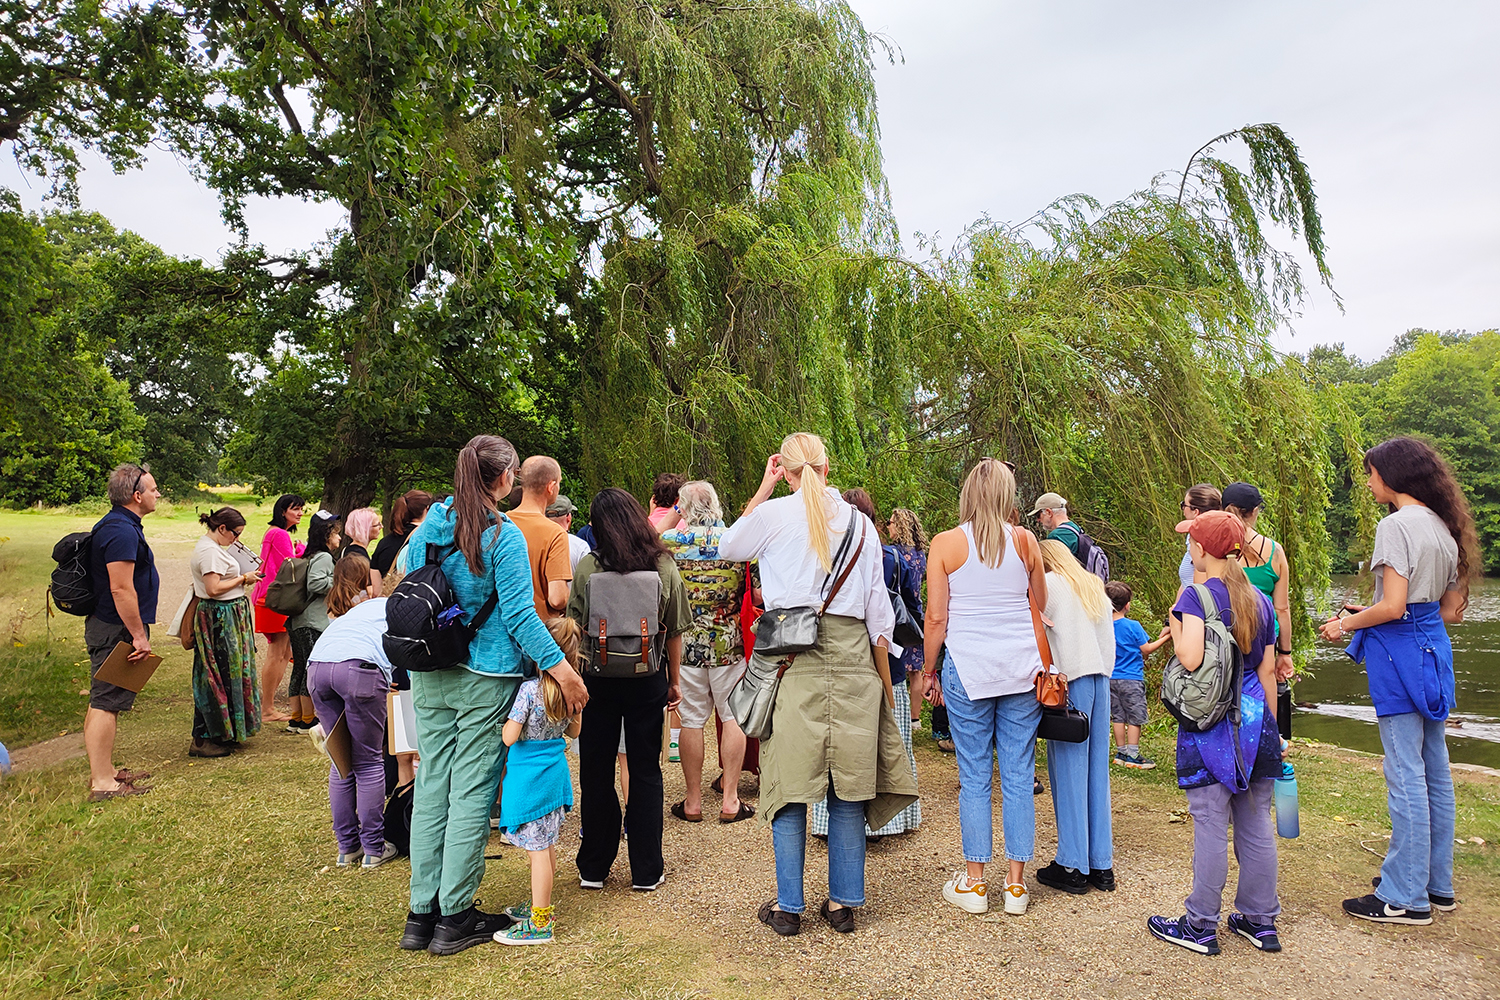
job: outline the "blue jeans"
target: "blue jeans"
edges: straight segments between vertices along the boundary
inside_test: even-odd
[[[998,755],[1002,801],[1002,817],[1005,854],[1008,860],[1026,862],[1033,858],[1035,839],[1035,809],[1033,797],[1036,729],[1042,712],[1033,692],[970,700],[951,659],[946,654],[941,685],[955,747],[960,781],[959,808],[963,853],[966,862],[988,863],[992,860],[993,838],[992,760]]]
[[[1378,723],[1385,754],[1384,767],[1392,832],[1376,896],[1395,907],[1418,910],[1430,909],[1429,894],[1453,897],[1453,869],[1456,805],[1443,720],[1427,720],[1416,712],[1380,717]]]
[[[863,907],[866,845],[864,803],[844,801],[835,794],[831,777],[827,799],[828,818],[829,897],[833,902],[851,907]],[[805,911],[804,890],[805,855],[807,832],[807,804],[790,802],[778,812],[771,822],[777,884],[777,904],[783,912],[801,914]]]
[[[1112,869],[1112,839],[1110,785],[1110,728],[1107,723],[1110,713],[1110,680],[1102,675],[1092,675],[1071,680],[1068,685],[1069,704],[1089,716],[1090,732],[1088,740],[1077,744],[1049,740],[1047,746],[1048,765],[1057,830],[1057,864],[1085,872]]]

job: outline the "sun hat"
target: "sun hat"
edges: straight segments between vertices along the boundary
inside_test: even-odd
[[[1189,534],[1192,539],[1200,544],[1209,555],[1223,559],[1238,553],[1243,543],[1246,525],[1235,515],[1226,511],[1201,512],[1195,519],[1179,521],[1175,529],[1179,533]]]
[[[545,516],[550,518],[571,515],[577,512],[577,508],[566,495],[559,494],[545,509]]]
[[[1263,505],[1263,496],[1257,487],[1251,484],[1242,482],[1234,482],[1225,487],[1221,495],[1221,501],[1224,507],[1233,506],[1248,512]]]
[[[1054,492],[1047,492],[1038,497],[1033,508],[1027,516],[1035,516],[1043,510],[1050,510],[1067,508],[1067,501],[1060,495]]]

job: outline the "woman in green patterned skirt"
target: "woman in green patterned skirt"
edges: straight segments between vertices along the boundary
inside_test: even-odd
[[[196,545],[190,563],[197,604],[192,625],[194,656],[192,682],[195,707],[190,757],[223,757],[260,729],[261,720],[259,687],[256,667],[252,613],[245,587],[252,587],[261,579],[258,572],[240,573],[238,564],[227,550],[245,528],[245,519],[236,509],[225,507],[199,516],[207,531]]]

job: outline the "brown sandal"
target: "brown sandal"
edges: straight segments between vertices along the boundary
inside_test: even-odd
[[[153,775],[149,772],[138,772],[122,767],[116,773],[115,778],[118,782],[127,783],[135,783],[149,780]]]
[[[690,814],[685,809],[685,800],[672,805],[670,809],[671,814],[675,817],[686,822],[693,823],[699,823],[703,821],[703,816],[701,811],[696,814]]]
[[[736,813],[721,812],[719,816],[719,822],[722,824],[728,824],[737,822],[751,818],[756,815],[756,809],[743,801],[742,800]]]
[[[88,802],[104,802],[115,798],[145,794],[151,791],[150,787],[140,787],[125,783],[121,783],[117,789],[111,790],[91,790]]]

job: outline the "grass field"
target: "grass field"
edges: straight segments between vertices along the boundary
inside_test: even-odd
[[[1153,725],[1145,742],[1163,768],[1113,776],[1118,893],[1070,897],[1035,887],[1027,918],[970,917],[938,902],[938,888],[959,861],[955,769],[922,730],[916,741],[925,817],[921,831],[871,848],[868,903],[855,936],[834,935],[812,915],[801,937],[775,940],[752,916],[773,885],[769,833],[753,824],[690,826],[667,819],[668,885],[657,894],[632,894],[615,879],[603,893],[581,893],[575,881],[576,822],[565,827],[558,884],[559,944],[547,949],[477,948],[448,960],[395,949],[406,904],[406,862],[369,872],[334,868],[323,759],[301,738],[267,730],[226,760],[188,760],[191,658],[174,645],[133,712],[122,718],[116,762],[154,772],[155,791],[138,799],[89,805],[81,757],[13,774],[0,789],[0,998],[506,997],[695,998],[1046,996],[1177,997],[1184,981],[1196,982],[1195,995],[1362,996],[1419,992],[1460,997],[1496,995],[1500,942],[1493,929],[1500,910],[1500,777],[1459,776],[1459,910],[1428,929],[1373,928],[1341,918],[1338,899],[1364,891],[1388,831],[1378,759],[1322,746],[1298,745],[1303,836],[1280,844],[1285,955],[1275,958],[1225,943],[1226,954],[1209,962],[1150,941],[1140,926],[1146,912],[1179,911],[1189,867],[1191,824],[1172,816],[1186,804],[1172,783],[1169,727]],[[77,619],[56,621],[49,649],[42,619],[30,617],[0,663],[0,738],[14,748],[78,727],[87,675]],[[44,588],[52,542],[91,516],[3,512],[0,612],[12,621]],[[493,839],[481,898],[496,907],[527,897],[527,865],[522,853]],[[164,571],[178,574],[199,528],[188,509],[146,523]],[[1038,799],[1038,864],[1051,859],[1051,808],[1046,795]],[[808,903],[821,902],[821,849],[809,848]],[[681,773],[667,771],[667,802],[681,797]]]

